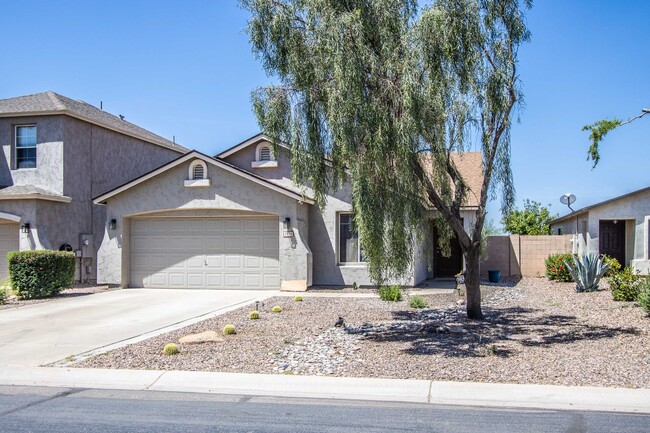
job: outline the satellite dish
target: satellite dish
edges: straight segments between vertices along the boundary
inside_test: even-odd
[[[563,204],[568,206],[571,211],[573,211],[572,207],[571,209],[571,204],[572,204],[576,201],[576,197],[574,194],[570,193],[566,193],[560,197],[560,202]]]

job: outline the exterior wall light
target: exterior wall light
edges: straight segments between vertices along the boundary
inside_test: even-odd
[[[289,217],[287,217],[284,219],[283,226],[284,230],[289,230],[291,226],[290,224],[290,220],[291,221]]]
[[[30,224],[28,223],[24,223],[21,227],[21,232],[24,234],[28,234],[30,231]]]
[[[117,226],[117,222],[116,219],[111,219],[109,222],[108,226],[109,230],[115,230]]]

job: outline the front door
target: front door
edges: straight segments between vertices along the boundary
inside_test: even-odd
[[[445,278],[452,277],[461,272],[462,272],[462,252],[457,237],[454,235],[450,241],[451,253],[451,257],[444,257],[438,245],[438,233],[434,225],[433,230],[434,266],[433,264],[434,278]]]
[[[611,221],[601,220],[599,223],[599,253],[612,257],[618,260],[621,265],[625,266],[625,221]]]

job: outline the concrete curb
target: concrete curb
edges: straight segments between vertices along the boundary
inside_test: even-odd
[[[408,380],[306,376],[265,375],[211,372],[157,371],[37,367],[5,367],[0,370],[0,385],[12,386],[32,386],[162,391],[304,398],[379,401],[510,408],[536,408],[540,409],[626,412],[650,414],[650,389],[579,387],[458,382],[444,382],[424,380]]]

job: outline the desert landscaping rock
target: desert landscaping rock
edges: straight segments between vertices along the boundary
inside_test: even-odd
[[[304,301],[284,304],[282,314],[270,314],[270,306],[283,302],[281,298],[269,299],[261,310],[261,320],[248,320],[251,305],[191,326],[82,361],[80,367],[215,371],[278,374],[295,374],[491,382],[650,388],[650,320],[632,303],[613,302],[608,289],[592,293],[575,293],[574,284],[549,282],[543,278],[529,278],[502,286],[486,285],[482,287],[484,322],[467,320],[464,305],[457,305],[458,296],[454,294],[424,296],[431,307],[421,310],[410,309],[405,301],[394,303],[372,298],[323,298],[305,297]],[[170,358],[160,354],[163,346],[186,335],[221,328],[228,323],[235,325],[238,333],[219,343],[184,345],[180,354]],[[335,327],[339,317],[343,318],[343,326]]]
[[[223,342],[224,340],[220,334],[213,330],[209,330],[201,333],[187,335],[178,339],[179,343],[184,344],[197,344],[208,343]]]

